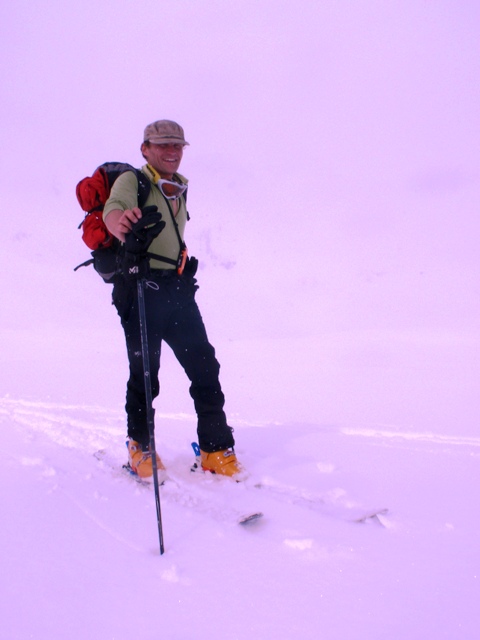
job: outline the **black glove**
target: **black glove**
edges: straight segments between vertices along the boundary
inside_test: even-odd
[[[147,256],[148,249],[153,239],[158,236],[165,226],[165,222],[161,220],[162,215],[158,210],[156,206],[149,206],[142,209],[142,216],[132,227],[131,232],[126,235],[124,248],[125,250],[123,264],[123,269],[125,278],[130,279],[136,279],[144,277],[149,273],[149,262]]]
[[[183,272],[186,277],[194,278],[198,268],[198,259],[192,256],[193,257],[188,257],[184,268],[184,272]]]

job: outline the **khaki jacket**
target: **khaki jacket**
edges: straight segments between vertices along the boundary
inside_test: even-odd
[[[172,218],[167,201],[156,184],[150,180],[151,184],[150,193],[144,206],[156,205],[166,225],[162,231],[152,242],[149,249],[150,252],[177,261],[181,250],[179,241]],[[111,211],[118,209],[124,211],[138,206],[137,198],[138,184],[136,176],[131,170],[120,175],[113,184],[110,196],[105,205],[103,213],[104,221]],[[179,200],[179,208],[175,217],[180,235],[183,241],[187,217],[187,210],[183,195]],[[173,265],[160,260],[150,259],[150,267],[156,269],[175,269]],[[177,173],[182,182],[188,181]],[[142,167],[142,172],[150,179],[148,174]]]

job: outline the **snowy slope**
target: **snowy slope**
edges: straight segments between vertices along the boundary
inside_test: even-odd
[[[188,472],[193,459],[189,445],[194,429],[190,415],[158,415],[158,447],[172,477],[161,490],[163,524],[166,554],[159,556],[153,491],[121,473],[123,417],[120,411],[96,406],[77,406],[3,398],[0,403],[2,430],[8,437],[8,454],[1,468],[2,556],[2,624],[10,639],[87,638],[126,640],[138,634],[147,639],[210,638],[226,625],[229,639],[351,638],[355,640],[390,638],[477,638],[479,621],[479,516],[470,494],[480,479],[480,438],[438,435],[386,428],[373,430],[295,425],[238,425],[242,444],[237,453],[251,473],[245,485]],[[234,511],[263,510],[263,520],[245,529],[234,522]],[[389,513],[362,523],[352,521],[378,507],[388,507]],[[114,468],[94,456],[100,449],[106,450]]]

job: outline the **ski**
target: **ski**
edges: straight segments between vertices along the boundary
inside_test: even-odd
[[[305,494],[302,489],[279,484],[269,484],[260,482],[253,485],[254,489],[263,489],[268,491],[272,494],[274,498],[289,502],[298,506],[321,512],[322,515],[338,518],[351,522],[359,524],[364,524],[373,523],[385,527],[381,517],[388,514],[388,509],[384,508],[365,510],[361,508],[353,507],[336,503],[328,503],[324,497],[316,495],[314,496]],[[209,474],[205,471],[201,467],[200,449],[197,443],[193,442],[191,445],[194,452],[195,458],[190,470],[194,473]],[[245,519],[245,523],[252,521],[261,517],[264,515],[260,512],[257,514],[253,514]],[[251,483],[248,488],[252,487]]]

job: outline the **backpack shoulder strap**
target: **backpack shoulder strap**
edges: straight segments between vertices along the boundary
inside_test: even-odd
[[[135,173],[137,178],[138,186],[138,206],[141,210],[144,206],[150,193],[151,186],[151,182],[143,172],[139,169],[135,169]]]

